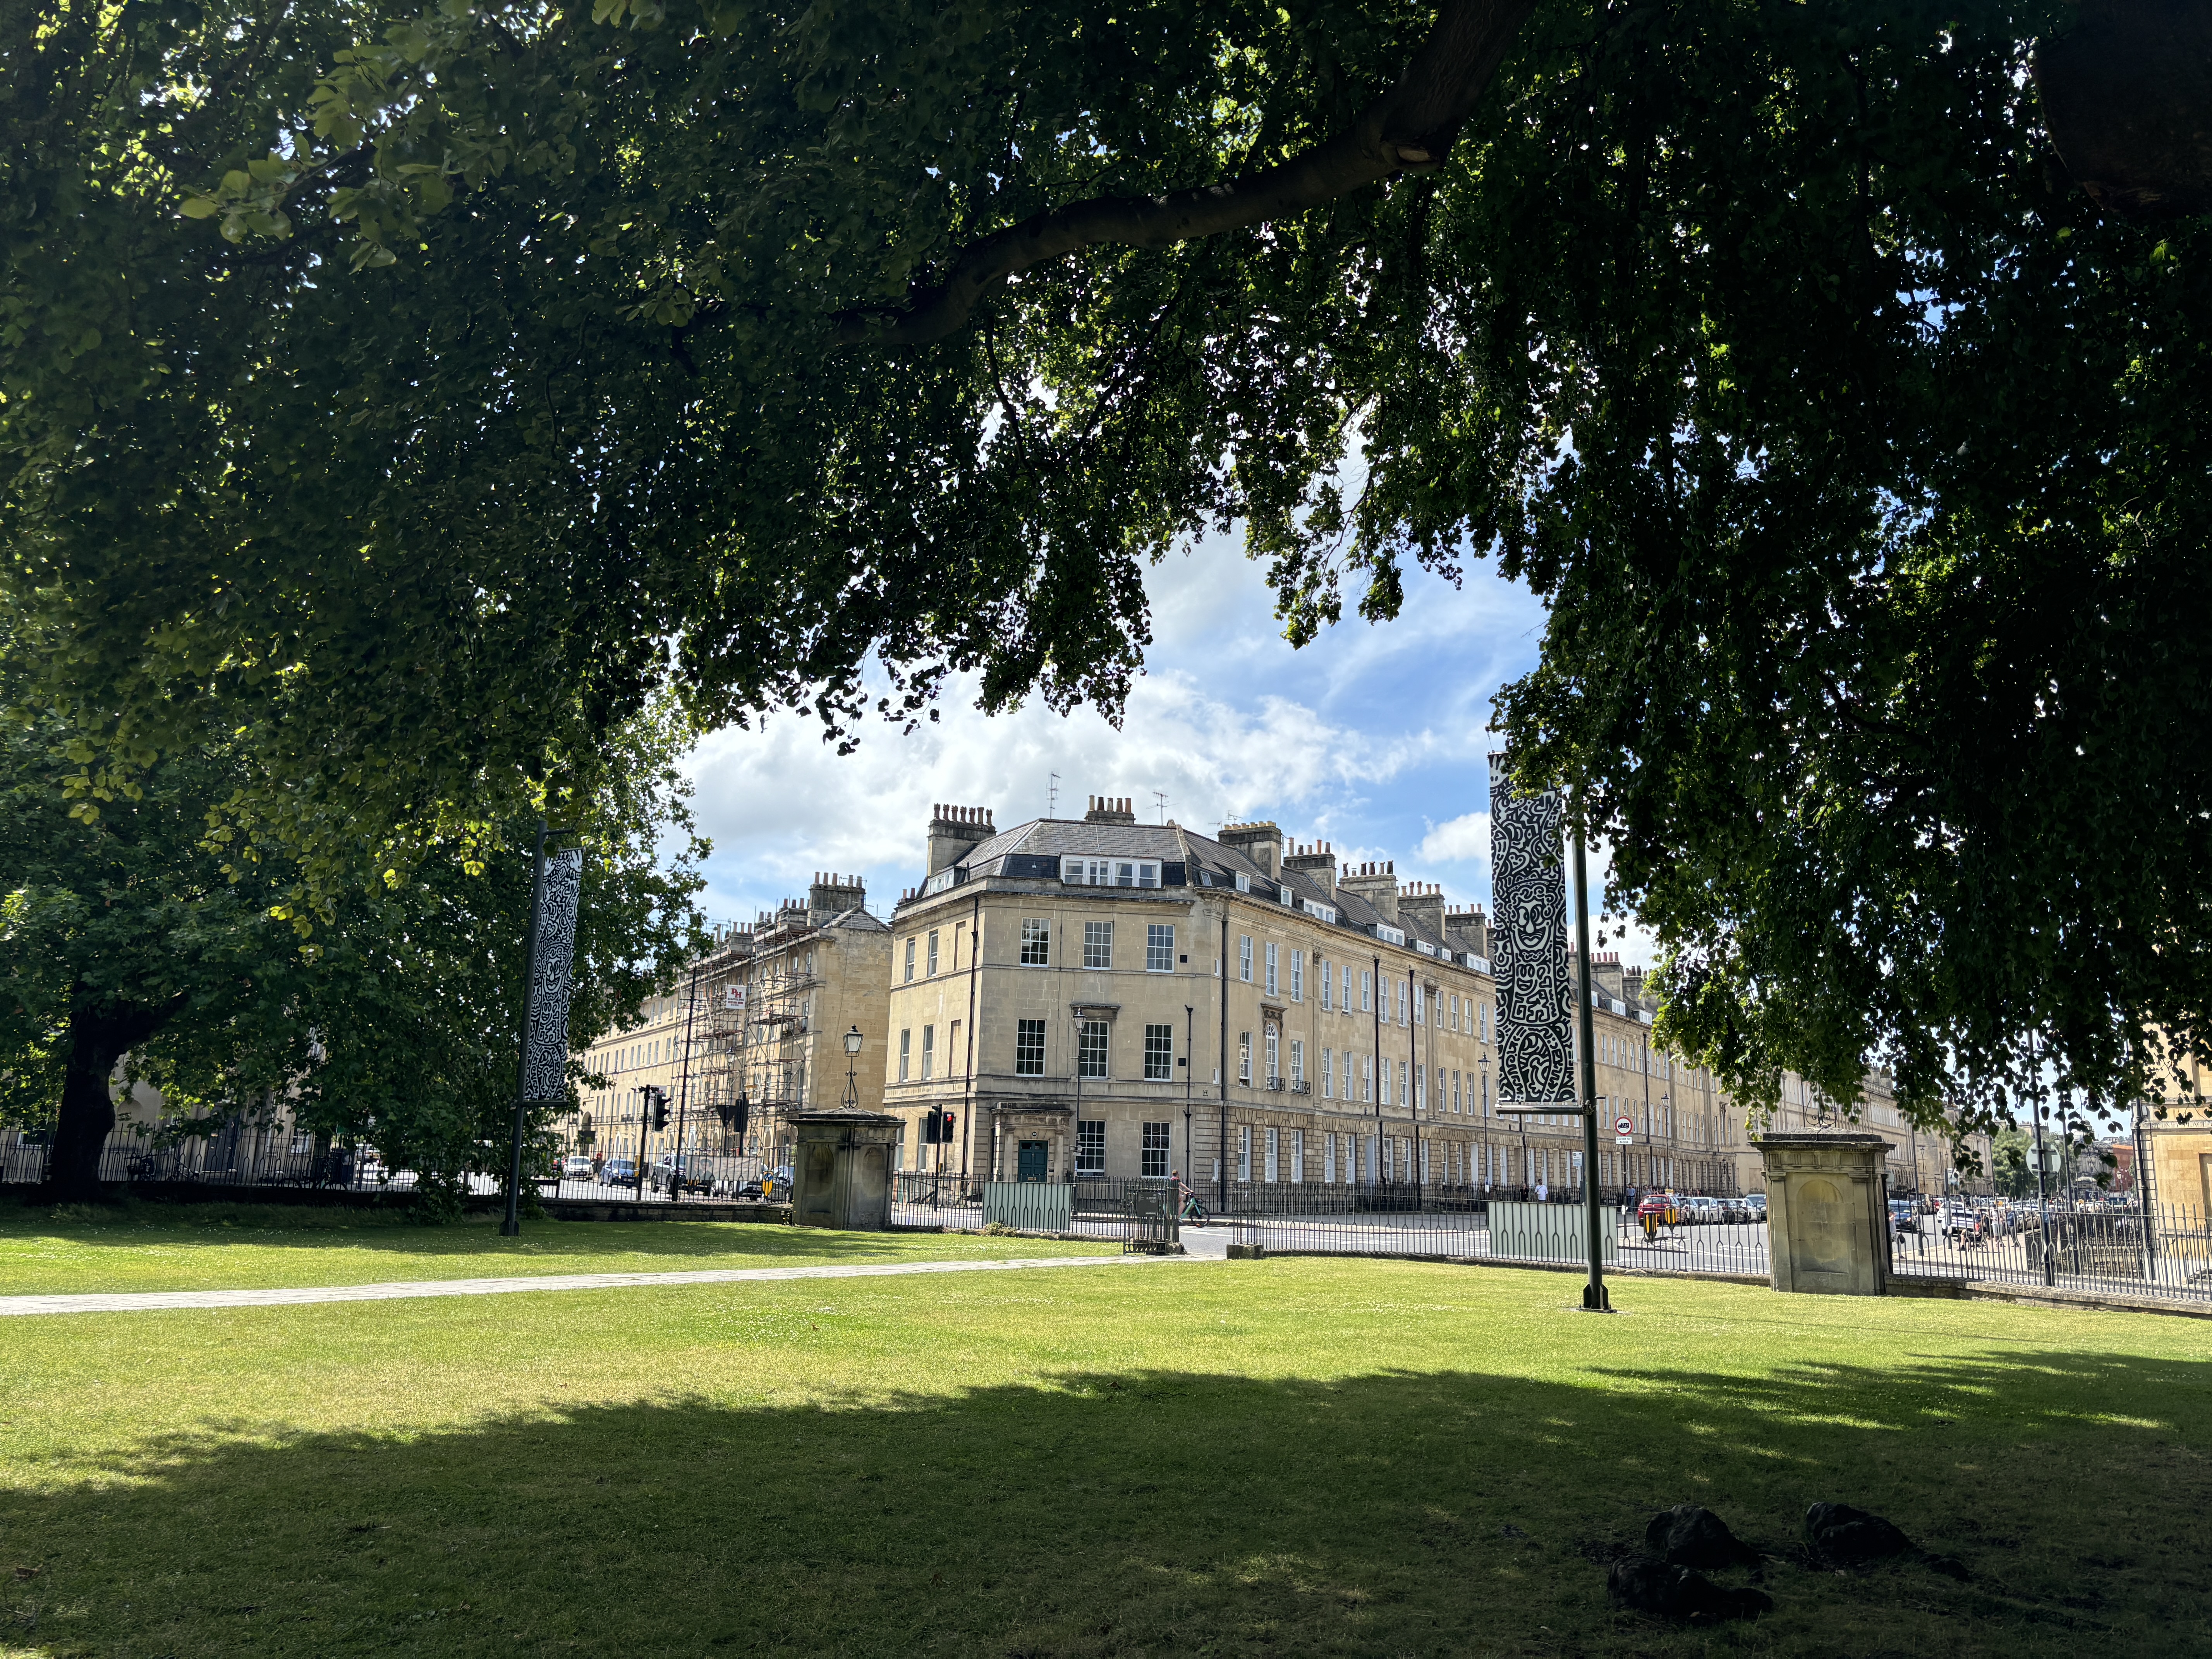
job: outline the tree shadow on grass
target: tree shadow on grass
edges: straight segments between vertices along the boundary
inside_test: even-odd
[[[313,1433],[277,1444],[186,1433],[58,1491],[8,1495],[0,1544],[7,1650],[57,1654],[905,1654],[968,1656],[1555,1654],[2116,1655],[2203,1652],[2212,1611],[2201,1565],[2209,1474],[2203,1422],[2212,1366],[2172,1360],[2027,1352],[1999,1361],[1908,1356],[1893,1370],[1808,1366],[1759,1378],[1643,1370],[1559,1383],[1462,1371],[1370,1375],[1332,1382],[1160,1371],[1095,1373],[832,1410],[678,1400],[524,1416],[410,1438]],[[1660,1505],[1705,1502],[1767,1553],[1775,1612],[1759,1623],[1686,1632],[1613,1609],[1603,1594],[1604,1564]],[[1795,1551],[1803,1508],[1822,1498],[1875,1508],[1972,1570],[1966,1584],[1909,1565],[1851,1577],[1814,1571]]]

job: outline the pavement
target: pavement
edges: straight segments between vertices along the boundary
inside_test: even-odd
[[[1188,1259],[1225,1261],[1234,1230],[1227,1226],[1194,1226],[1185,1224],[1177,1229],[1177,1237]]]
[[[1138,1266],[1181,1258],[1132,1255],[738,1269],[592,1273],[378,1283],[334,1286],[114,1293],[0,1296],[0,1316],[268,1307],[335,1303],[627,1288],[661,1288],[708,1284],[884,1277],[936,1273],[1034,1271]]]

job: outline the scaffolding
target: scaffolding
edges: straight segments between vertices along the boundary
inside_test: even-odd
[[[757,1158],[763,1174],[789,1162],[788,1116],[807,1105],[805,1044],[811,993],[816,988],[812,921],[805,905],[789,903],[724,933],[692,969],[684,1045],[684,1093],[706,1136],[696,1145],[722,1155]],[[739,1103],[744,1107],[743,1135],[738,1130]]]
[[[736,1109],[748,990],[749,930],[733,929],[719,935],[714,945],[689,971],[678,1087],[687,1148],[724,1158],[744,1156],[750,1136],[739,1134]]]

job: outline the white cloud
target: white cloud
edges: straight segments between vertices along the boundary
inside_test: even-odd
[[[773,719],[764,731],[718,732],[702,742],[690,761],[702,827],[715,843],[711,908],[743,916],[801,888],[816,870],[869,875],[872,906],[882,909],[896,899],[896,882],[911,885],[922,873],[927,823],[934,803],[988,806],[1003,828],[1048,812],[1057,773],[1057,816],[1080,817],[1089,795],[1126,795],[1144,820],[1164,815],[1209,833],[1222,822],[1261,814],[1300,814],[1285,830],[1305,838],[1326,834],[1366,790],[1388,782],[1435,748],[1425,732],[1374,738],[1334,724],[1291,698],[1265,695],[1247,708],[1206,694],[1187,672],[1149,676],[1135,685],[1121,732],[1087,709],[1064,719],[1036,706],[993,719],[975,712],[963,686],[946,696],[938,720],[909,734],[883,728],[869,731],[855,753],[840,757],[806,720]]]
[[[1453,818],[1431,828],[1419,847],[1419,856],[1434,863],[1478,863],[1486,870],[1490,862],[1491,838],[1491,815],[1486,811],[1477,811]]]
[[[1001,828],[1047,813],[1057,774],[1057,816],[1079,817],[1090,794],[1129,796],[1141,820],[1164,815],[1209,835],[1226,820],[1272,817],[1297,841],[1328,840],[1343,863],[1393,860],[1404,880],[1437,880],[1455,903],[1489,901],[1488,705],[1498,685],[1531,665],[1544,617],[1534,598],[1476,565],[1460,588],[1413,572],[1404,617],[1376,627],[1352,619],[1296,653],[1280,637],[1263,574],[1231,540],[1216,538],[1147,573],[1156,637],[1119,731],[1088,708],[1064,719],[1035,705],[990,719],[974,709],[972,684],[948,684],[932,721],[909,734],[884,725],[866,727],[856,753],[840,757],[810,720],[780,715],[757,731],[724,731],[701,742],[690,761],[701,826],[715,843],[705,906],[715,920],[744,920],[803,889],[816,870],[864,876],[878,915],[923,876],[927,823],[933,802],[990,807]],[[1625,959],[1649,961],[1650,939],[1632,924]]]

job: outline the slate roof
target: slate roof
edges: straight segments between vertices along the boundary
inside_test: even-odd
[[[1271,881],[1307,903],[1334,906],[1340,926],[1366,934],[1384,920],[1366,899],[1341,887],[1333,895],[1305,872],[1287,869],[1273,878],[1244,852],[1181,826],[1037,819],[1016,825],[973,847],[954,862],[966,880],[1006,873],[1009,858],[1078,855],[1145,859],[1185,865],[1185,882],[1191,886],[1233,886],[1235,876],[1243,875],[1264,893]],[[1464,939],[1454,940],[1402,916],[1395,925],[1411,942],[1423,939],[1441,951],[1467,953],[1471,947]]]

